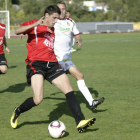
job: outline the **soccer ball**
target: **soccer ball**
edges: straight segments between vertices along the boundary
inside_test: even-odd
[[[63,122],[59,121],[60,120],[57,120],[53,121],[49,124],[48,129],[50,135],[54,138],[58,138],[62,137],[65,133],[66,132],[66,128]]]

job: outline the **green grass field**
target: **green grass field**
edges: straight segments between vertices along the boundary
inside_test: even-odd
[[[52,140],[47,129],[50,122],[57,119],[65,123],[67,129],[67,133],[61,140],[132,140],[136,140],[140,139],[140,98],[139,93],[140,95],[140,33],[115,33],[113,34],[104,34],[82,35],[83,43],[82,48],[78,48],[76,45],[74,46],[78,51],[72,54],[73,61],[80,71],[84,73],[86,84],[89,88],[92,94],[93,98],[105,97],[105,102],[97,108],[97,110],[92,112],[88,104],[78,89],[76,81],[73,77],[69,76],[72,85],[75,91],[75,94],[80,104],[85,120],[94,116],[97,120],[94,126],[90,127],[85,133],[78,133],[73,117],[68,108],[64,94],[59,91],[56,87],[45,81],[44,86],[44,100],[40,105],[23,114],[19,118],[19,124],[17,129],[12,129],[10,125],[10,120],[14,107],[19,105],[27,98],[33,95],[31,88],[26,82],[26,65],[24,61],[26,57],[27,52],[25,44],[26,44],[26,37],[22,41],[18,38],[12,38],[6,41],[11,51],[10,55],[5,54],[8,61],[9,69],[7,75],[0,75],[0,140]]]

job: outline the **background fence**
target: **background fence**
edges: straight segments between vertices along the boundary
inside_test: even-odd
[[[77,27],[81,33],[99,33],[108,32],[106,33],[113,32],[130,32],[134,31],[134,23],[124,22],[78,22],[80,23],[76,23]]]
[[[107,32],[105,33],[118,32],[127,32],[140,31],[140,22],[133,23],[117,22],[78,22],[80,23],[76,23],[78,30],[79,28],[80,33],[102,33]],[[11,34],[12,35],[14,35],[15,29],[16,29],[20,26],[15,25],[17,26],[10,26]]]

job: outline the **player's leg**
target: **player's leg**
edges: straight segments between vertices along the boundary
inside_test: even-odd
[[[90,119],[86,120],[82,120],[83,117],[79,103],[78,103],[74,94],[74,92],[69,80],[67,76],[61,68],[60,69],[58,63],[53,63],[51,64],[50,62],[49,67],[51,66],[52,68],[49,72],[45,78],[47,80],[53,84],[57,87],[65,94],[66,98],[69,108],[73,115],[75,119],[77,126],[78,131],[83,132],[83,130],[87,128],[87,127],[92,125],[93,123],[94,125],[95,118]]]
[[[0,54],[0,74],[6,74],[7,72],[7,62],[4,54]]]
[[[103,97],[98,100],[93,99],[93,98],[89,90],[86,85],[84,80],[84,76],[83,73],[80,72],[76,66],[71,66],[69,69],[69,73],[74,77],[76,78],[78,87],[81,92],[84,96],[85,98],[88,102],[91,107],[91,109],[94,109],[100,104],[104,101],[104,97]]]
[[[68,105],[75,119],[77,125],[82,119],[82,114],[81,109],[78,102],[77,101],[75,96],[74,93],[73,89],[68,78],[66,74],[63,74],[53,80],[52,83],[53,84],[58,88],[65,94]]]
[[[53,84],[58,88],[65,94],[67,94],[69,92],[73,91],[73,89],[68,78],[66,74],[63,74],[59,76],[53,80],[52,79],[52,84]],[[61,81],[61,82],[60,83],[60,81]]]
[[[45,79],[52,83],[54,85],[58,88],[65,94],[68,105],[75,119],[77,125],[82,119],[82,114],[81,109],[78,103],[74,94],[74,92],[69,80],[67,76],[64,71],[60,68],[58,63],[49,63],[49,67],[52,69],[49,69],[48,73],[45,77]]]
[[[16,128],[18,124],[18,118],[20,114],[25,112],[29,110],[33,107],[35,107],[35,106],[40,104],[42,102],[43,98],[43,89],[44,79],[42,75],[40,74],[34,74],[31,78],[31,84],[34,95],[33,97],[28,98],[18,107],[16,107],[11,118],[11,126],[14,128]]]
[[[31,84],[34,95],[33,98],[35,104],[38,105],[43,101],[44,86],[44,79],[43,75],[39,74],[36,74],[32,76],[31,79]]]
[[[79,132],[83,132],[85,129],[93,124],[94,124],[94,123],[96,119],[94,118],[86,120],[82,120],[83,117],[79,103],[78,103],[76,98],[74,94],[74,92],[70,84],[68,77],[67,78],[66,74],[63,74],[53,80],[52,83],[57,87],[65,94],[66,98],[69,108],[71,111],[75,119],[77,126],[77,128]]]
[[[93,99],[89,91],[84,82],[84,77],[83,73],[80,72],[76,67],[71,60],[69,60],[65,62],[64,61],[60,61],[59,63],[64,71],[67,71],[68,70],[71,75],[75,78],[76,78],[78,86],[79,89],[84,96],[88,102],[91,107]]]
[[[84,96],[85,98],[88,102],[90,106],[92,105],[92,101],[94,100],[89,90],[86,85],[84,80],[84,76],[83,73],[82,73],[78,70],[76,66],[73,66],[69,68],[69,72],[72,76],[76,78],[78,87],[81,92]]]
[[[74,92],[69,80],[66,74],[63,74],[53,80],[52,83],[53,84],[57,87],[65,94],[68,105],[75,119],[77,125],[80,121],[81,121],[83,117],[80,106],[79,107],[79,103],[78,103],[74,94]]]

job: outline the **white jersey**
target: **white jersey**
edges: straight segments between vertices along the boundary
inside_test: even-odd
[[[54,27],[55,29],[55,38],[54,47],[54,51],[57,57],[58,61],[61,61],[68,58],[72,59],[71,58],[71,51],[70,51],[73,45],[73,40],[74,36],[79,34],[79,32],[74,21],[72,19],[68,18],[64,19],[66,20],[58,20]]]

